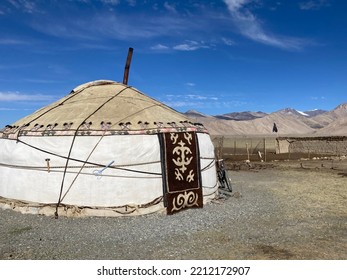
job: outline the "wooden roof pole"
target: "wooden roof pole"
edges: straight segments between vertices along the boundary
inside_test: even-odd
[[[130,67],[133,51],[133,48],[130,47],[128,51],[128,54],[125,67],[123,80],[123,84],[127,85],[128,83],[128,79]]]

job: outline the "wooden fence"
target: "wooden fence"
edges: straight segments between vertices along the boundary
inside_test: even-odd
[[[282,160],[328,156],[347,156],[347,136],[329,137],[255,137],[211,136],[215,149],[216,157],[237,161],[263,161]]]

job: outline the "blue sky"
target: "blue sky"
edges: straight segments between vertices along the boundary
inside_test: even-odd
[[[269,113],[283,108],[290,107],[303,111],[317,108],[330,110],[347,101],[347,0],[226,0],[202,1],[188,0],[184,1],[94,0],[0,0],[0,128],[64,96],[80,84],[94,80],[103,79],[122,81],[126,57],[129,46],[134,48],[128,84],[181,112],[192,109],[211,115],[242,111],[263,111]]]

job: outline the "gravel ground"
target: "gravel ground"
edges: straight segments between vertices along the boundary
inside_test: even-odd
[[[291,165],[273,164],[250,170],[228,171],[233,183],[233,196],[224,196],[201,209],[189,209],[170,216],[162,214],[154,214],[138,217],[127,217],[109,218],[93,217],[83,218],[49,217],[18,213],[10,210],[0,210],[0,259],[91,259],[129,259],[133,260],[158,259],[240,259],[347,259],[347,167],[333,169],[317,164],[310,166],[306,161],[304,166],[297,163]]]

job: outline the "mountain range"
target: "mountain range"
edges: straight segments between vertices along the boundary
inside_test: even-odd
[[[278,131],[276,135],[307,136],[347,136],[347,102],[330,111],[317,109],[303,112],[291,108],[287,108],[271,113],[244,111],[246,112],[235,112],[226,114],[211,116],[192,110],[186,111],[185,115],[194,122],[201,123],[206,127],[211,135],[274,135],[273,130],[274,123],[276,124]]]

